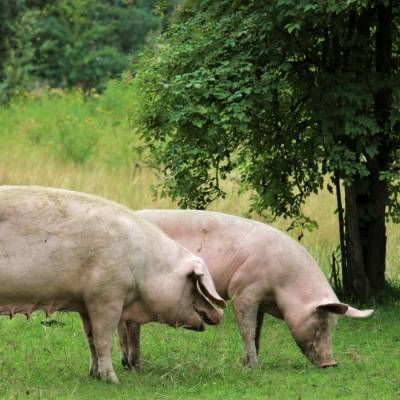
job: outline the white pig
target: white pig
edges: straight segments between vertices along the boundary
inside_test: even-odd
[[[331,353],[331,331],[336,323],[338,313],[353,317],[368,317],[373,310],[361,311],[339,301],[324,275],[308,252],[298,243],[287,235],[272,227],[256,221],[216,212],[188,210],[142,210],[134,213],[158,226],[170,237],[205,260],[216,286],[218,292],[224,299],[232,301],[235,318],[240,330],[244,344],[245,364],[252,366],[256,365],[260,335],[264,313],[268,313],[278,318],[285,320],[295,341],[308,359],[317,366],[324,367],[336,365]],[[129,368],[140,369],[139,350],[140,327],[136,324],[126,324],[121,320],[119,331],[122,350],[122,364]]]
[[[35,187],[1,186],[0,191],[0,314],[12,316],[16,313],[24,313],[29,317],[33,310],[42,310],[48,315],[54,311],[74,311],[80,314],[93,358],[89,374],[114,383],[118,381],[111,362],[112,337],[120,320],[142,324],[151,321],[161,321],[173,326],[183,326],[197,330],[203,330],[203,321],[214,324],[219,323],[223,311],[212,306],[211,301],[223,308],[224,302],[217,293],[204,261],[191,253],[165,235],[158,228],[136,216],[126,207],[94,196],[65,190]]]

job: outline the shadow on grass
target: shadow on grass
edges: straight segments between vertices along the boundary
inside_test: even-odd
[[[389,280],[385,285],[384,289],[374,300],[377,304],[382,306],[397,304],[400,300],[400,281]]]

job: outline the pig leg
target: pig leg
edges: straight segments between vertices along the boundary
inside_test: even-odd
[[[91,354],[91,361],[89,375],[93,377],[99,377],[98,366],[98,359],[96,350],[94,344],[93,340],[93,336],[91,324],[88,315],[84,313],[80,313],[82,323],[87,341]]]
[[[265,312],[259,306],[257,313],[257,321],[255,335],[255,344],[257,356],[259,353],[259,346],[260,338]]]
[[[233,307],[235,318],[240,330],[244,345],[244,351],[245,355],[244,362],[247,367],[254,367],[257,362],[256,337],[257,315],[259,306],[244,296],[241,295],[233,300]]]
[[[140,324],[135,323],[128,320],[127,325],[127,329],[129,344],[129,363],[135,370],[139,372],[141,371],[140,352]]]
[[[118,326],[118,331],[120,340],[121,352],[121,362],[124,368],[130,369],[134,369],[139,372],[141,371],[140,356],[140,325],[135,323],[131,321],[121,322],[121,320]]]
[[[118,325],[118,332],[121,351],[121,362],[122,366],[126,369],[130,369],[132,368],[130,364],[129,363],[129,351],[128,334],[127,330],[126,323],[121,320]]]
[[[112,350],[112,344],[113,334],[117,328],[120,318],[122,310],[122,304],[118,302],[114,302],[106,304],[94,301],[87,304],[88,313],[90,318],[92,328],[93,340],[98,359],[98,374],[100,378],[112,383],[119,383],[118,379],[113,369],[111,356]]]

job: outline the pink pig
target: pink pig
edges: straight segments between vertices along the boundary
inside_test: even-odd
[[[332,357],[331,344],[331,332],[340,314],[352,317],[366,317],[372,314],[373,310],[361,311],[340,302],[313,258],[301,245],[287,235],[272,227],[256,221],[216,212],[188,210],[144,210],[135,212],[136,215],[156,225],[170,237],[205,260],[216,286],[218,293],[226,300],[231,300],[236,321],[239,327],[244,344],[245,364],[252,367],[256,364],[260,335],[264,314],[268,313],[278,318],[285,320],[293,337],[303,353],[312,363],[320,367],[327,367],[337,365]],[[122,364],[128,368],[140,369],[139,351],[140,325],[122,322],[118,325],[122,351]]]
[[[217,293],[211,277],[203,260],[172,240],[154,225],[144,220],[125,207],[98,197],[71,191],[37,187],[1,186],[0,192],[0,315],[12,316],[17,313],[24,313],[29,317],[34,310],[42,310],[48,315],[55,311],[74,311],[80,314],[91,353],[90,375],[115,383],[119,382],[111,361],[112,338],[120,320],[141,324],[152,321],[163,322],[175,327],[180,326],[196,330],[204,330],[204,323],[217,324],[222,318],[224,302]]]

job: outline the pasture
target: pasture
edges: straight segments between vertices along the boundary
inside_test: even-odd
[[[400,312],[399,265],[400,236],[396,225],[389,225],[387,274],[392,287],[379,302],[370,305],[377,310],[368,320],[340,319],[333,338],[334,355],[340,365],[336,368],[320,370],[310,365],[297,348],[284,323],[270,317],[265,319],[258,367],[252,371],[241,366],[242,347],[241,339],[229,307],[222,324],[200,333],[172,329],[158,324],[145,325],[142,336],[142,354],[144,370],[141,374],[123,370],[120,364],[117,339],[114,348],[114,365],[121,382],[117,387],[87,377],[89,356],[79,318],[73,314],[54,314],[53,319],[64,324],[43,325],[44,315],[36,312],[30,321],[19,315],[11,321],[4,317],[0,319],[0,396],[4,399],[80,399],[223,399],[395,399],[400,397],[400,336],[398,318]],[[130,121],[130,90],[123,82],[110,82],[105,93],[87,98],[79,91],[42,90],[20,99],[0,111],[0,178],[2,184],[19,184],[53,186],[94,193],[136,208],[175,207],[169,200],[155,197],[152,187],[158,179],[145,165],[145,153]],[[324,192],[311,198],[306,207],[308,214],[317,220],[320,229],[304,233],[302,243],[318,261],[328,275],[330,255],[338,245],[334,196]],[[238,194],[237,183],[233,180],[228,183],[229,194],[225,200],[214,203],[212,209],[245,216],[248,208],[247,196]],[[288,221],[276,221],[275,225],[285,230]],[[295,230],[290,233],[296,237],[300,232]]]

